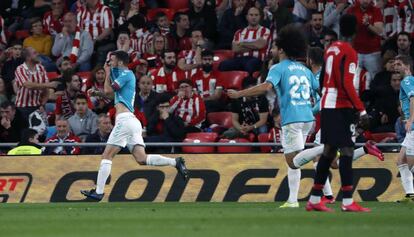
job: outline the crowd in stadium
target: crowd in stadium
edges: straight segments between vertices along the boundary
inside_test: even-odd
[[[405,136],[399,104],[400,74],[393,72],[393,58],[398,55],[414,56],[414,19],[413,0],[310,0],[96,0],[2,0],[0,4],[0,143],[18,142],[22,145],[38,143],[106,142],[113,126],[115,112],[112,99],[104,93],[105,70],[103,66],[114,50],[126,51],[130,57],[129,68],[134,71],[137,82],[135,101],[135,114],[144,127],[145,142],[181,142],[190,134],[200,132],[214,133],[218,136],[189,136],[186,141],[200,140],[204,141],[271,141],[280,142],[280,119],[277,98],[271,95],[230,100],[226,95],[226,90],[247,88],[265,80],[268,70],[278,60],[273,58],[270,49],[281,28],[292,23],[303,29],[308,39],[309,49],[299,60],[318,72],[323,64],[323,49],[339,38],[339,17],[346,12],[356,15],[358,22],[357,34],[354,40],[354,47],[358,53],[360,70],[354,84],[371,117],[370,130],[361,133],[359,141],[370,139],[383,142],[401,142]],[[43,154],[102,154],[103,147],[50,147],[42,150]],[[0,148],[4,155],[10,149]]]

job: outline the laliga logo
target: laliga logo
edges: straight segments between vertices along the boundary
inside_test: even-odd
[[[7,202],[24,202],[25,199],[30,186],[32,182],[32,178],[31,174],[27,173],[0,173],[0,202],[6,203]]]

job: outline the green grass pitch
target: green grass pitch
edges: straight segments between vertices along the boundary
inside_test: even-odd
[[[65,203],[43,204],[0,204],[0,236],[37,236],[41,237],[54,236],[88,236],[115,236],[120,237],[129,236],[190,237],[249,236],[293,236],[300,237],[315,236],[346,237],[361,236],[367,237],[372,236],[413,236],[414,204],[381,203],[377,202],[365,202],[364,206],[372,208],[372,213],[342,213],[339,209],[339,204],[333,205],[336,213],[327,213],[305,212],[304,207],[305,203],[301,203],[301,209],[278,209],[279,203]]]

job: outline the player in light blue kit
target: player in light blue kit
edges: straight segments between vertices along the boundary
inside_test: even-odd
[[[104,195],[104,188],[106,181],[110,174],[111,170],[112,160],[121,149],[127,146],[135,159],[140,165],[165,166],[171,166],[176,167],[177,171],[182,175],[186,181],[189,177],[188,171],[185,165],[184,159],[180,157],[175,159],[166,157],[159,155],[147,155],[145,152],[145,146],[142,135],[142,127],[140,121],[135,117],[133,105],[135,97],[136,80],[134,74],[127,67],[129,59],[128,54],[122,51],[116,51],[111,55],[110,62],[110,66],[105,64],[106,78],[104,88],[105,94],[115,97],[116,120],[115,125],[108,139],[102,158],[96,184],[96,189],[88,190],[82,190],[81,193],[90,198],[100,201]]]
[[[413,174],[414,170],[414,134],[413,130],[414,114],[414,78],[412,74],[413,60],[407,56],[396,56],[394,64],[394,69],[401,74],[402,78],[400,90],[400,100],[403,113],[403,118],[405,122],[406,136],[401,146],[397,164],[401,177],[401,182],[406,195],[400,202],[414,202]]]
[[[272,67],[265,82],[249,89],[238,91],[229,90],[228,94],[230,98],[236,98],[259,95],[271,90],[276,91],[281,113],[282,133],[282,145],[288,166],[289,197],[286,203],[281,206],[281,208],[296,208],[300,206],[297,200],[301,176],[301,172],[293,163],[293,157],[304,149],[306,138],[313,124],[314,118],[312,111],[311,99],[311,95],[315,93],[319,87],[319,83],[315,78],[312,72],[305,66],[295,60],[298,58],[303,58],[306,54],[307,45],[305,37],[301,31],[293,26],[290,25],[283,28],[280,32],[272,48],[272,54],[278,57],[280,62]]]

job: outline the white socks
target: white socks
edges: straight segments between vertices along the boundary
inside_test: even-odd
[[[312,148],[306,149],[302,151],[295,156],[293,160],[293,165],[294,163],[295,167],[299,168],[315,158],[323,153],[324,147],[322,144],[321,146],[317,146]]]
[[[296,203],[298,198],[298,194],[300,185],[301,173],[300,169],[291,169],[289,166],[288,168],[288,179],[289,191],[289,195],[288,202],[291,203]]]
[[[146,165],[153,166],[174,166],[174,167],[176,166],[176,162],[175,159],[166,157],[165,156],[157,155],[147,155]]]
[[[333,192],[331,187],[329,177],[328,177],[325,183],[323,188],[323,192],[324,196],[333,196]],[[314,168],[316,171],[317,165],[318,164],[316,161],[314,164]]]
[[[101,161],[100,168],[98,174],[96,186],[96,193],[98,194],[102,194],[104,191],[105,183],[111,172],[112,161],[110,160],[104,159]]]
[[[322,197],[318,196],[311,195],[309,201],[309,202],[313,204],[317,204],[320,203],[321,199],[321,198]]]
[[[357,160],[366,154],[364,148],[362,147],[359,148],[354,150],[353,161],[356,161]]]
[[[399,165],[398,168],[400,172],[401,178],[401,182],[404,190],[406,194],[410,194],[414,193],[413,180],[413,175],[412,171],[409,170],[408,164],[401,164],[403,165]]]
[[[353,202],[353,198],[343,198],[342,202],[344,206],[347,206],[352,204]]]

